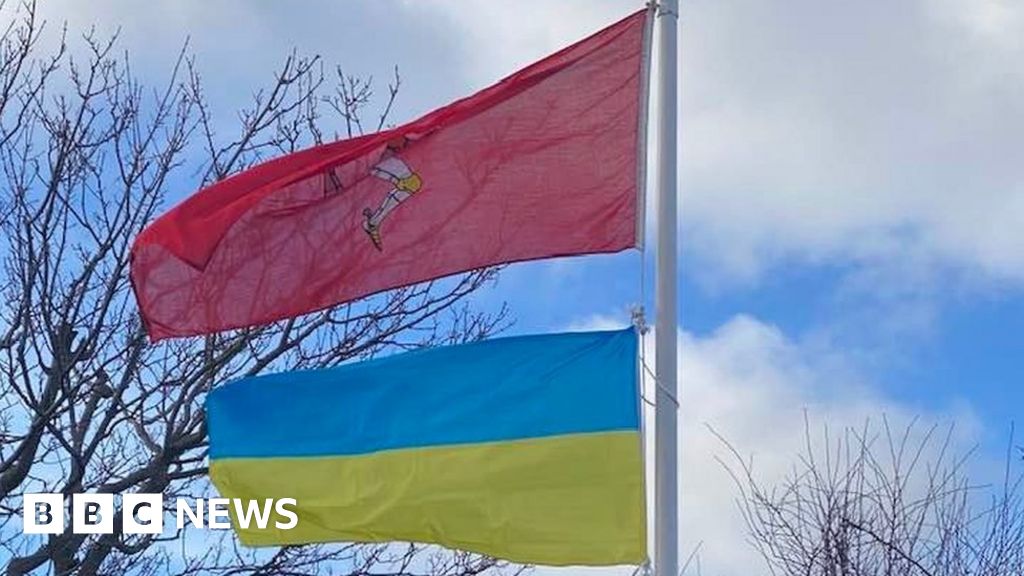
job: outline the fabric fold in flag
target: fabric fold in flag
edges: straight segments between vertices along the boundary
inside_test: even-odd
[[[290,318],[385,290],[496,264],[568,255],[616,252],[637,245],[644,163],[645,37],[647,11],[641,11],[472,95],[391,130],[327,144],[271,160],[201,190],[144,228],[132,248],[131,280],[151,340],[203,334]]]
[[[212,391],[207,400],[210,447],[210,477],[223,497],[255,500],[295,498],[298,523],[293,529],[243,527],[233,520],[242,543],[253,546],[333,542],[414,541],[486,554],[516,562],[552,565],[642,564],[646,556],[644,482],[637,385],[637,335],[631,330],[515,337],[413,352],[322,370],[284,373],[239,380]]]

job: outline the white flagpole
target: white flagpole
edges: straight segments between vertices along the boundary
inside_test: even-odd
[[[677,46],[678,0],[659,0],[657,13],[658,25],[658,102],[661,113],[656,117],[658,122],[657,243],[656,278],[656,380],[657,385],[655,415],[655,576],[679,576],[678,534],[677,327]]]

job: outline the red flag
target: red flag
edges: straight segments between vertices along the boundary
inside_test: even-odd
[[[619,251],[636,245],[644,160],[646,10],[637,13],[472,95],[395,129],[312,148],[260,164],[199,191],[143,229],[132,249],[131,278],[151,340],[192,335],[255,325],[311,312],[373,293],[494,264],[567,255]]]

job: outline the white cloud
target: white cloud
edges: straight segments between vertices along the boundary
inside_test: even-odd
[[[709,264],[734,275],[753,277],[781,259],[860,261],[865,260],[930,258],[994,277],[1024,280],[1024,256],[1017,248],[1017,232],[1024,221],[1024,183],[1019,166],[1019,135],[1024,124],[1024,77],[1014,63],[1023,55],[1021,42],[991,41],[992,36],[1024,37],[1024,20],[1007,15],[1021,10],[1002,4],[979,23],[979,2],[950,2],[879,4],[788,3],[783,11],[777,4],[753,1],[737,3],[694,3],[683,34],[683,172],[685,222]]]
[[[757,476],[770,483],[790,471],[804,446],[805,416],[809,420],[812,438],[818,438],[825,423],[834,434],[848,427],[861,428],[867,420],[878,422],[885,416],[896,430],[920,416],[922,432],[930,425],[957,423],[951,448],[961,451],[974,446],[984,430],[966,401],[951,399],[947,409],[930,413],[899,403],[877,392],[878,385],[860,371],[857,361],[840,350],[792,340],[775,327],[740,314],[706,337],[680,333],[680,388],[681,561],[700,544],[700,565],[703,575],[739,576],[764,572],[764,563],[746,540],[746,529],[737,507],[735,485],[716,457],[729,460],[728,450],[707,427],[711,427],[746,457],[752,458]],[[603,329],[622,326],[621,317],[597,316],[574,325],[578,329]],[[647,362],[653,367],[653,335],[646,339]],[[647,407],[647,430],[653,432],[653,408]],[[648,378],[646,397],[653,398],[654,385]],[[653,443],[649,437],[648,451],[650,463]],[[614,574],[628,574],[629,570],[621,569]]]
[[[791,468],[804,444],[804,416],[809,418],[813,437],[825,422],[832,431],[861,427],[867,419],[879,420],[885,414],[897,428],[919,414],[927,422],[958,422],[956,448],[964,448],[976,438],[980,427],[970,410],[957,405],[942,413],[922,413],[879,395],[853,362],[840,351],[806,347],[789,339],[777,329],[746,316],[737,316],[704,339],[684,335],[680,350],[681,409],[680,424],[682,501],[681,532],[685,552],[701,542],[702,567],[705,574],[749,574],[763,571],[763,562],[747,544],[745,528],[735,502],[737,490],[715,456],[729,459],[726,448],[706,427],[710,426],[725,437],[744,457],[752,457],[757,472],[767,480],[778,479]]]
[[[572,323],[565,330],[571,332],[578,331],[594,331],[617,330],[623,329],[629,326],[629,318],[621,314],[594,314],[580,321]]]
[[[441,17],[453,23],[467,59],[468,72],[473,81],[481,86],[494,81],[577,40],[582,38],[643,7],[643,2],[631,0],[519,0],[512,2],[491,1],[469,2],[462,0],[405,0],[403,4],[406,9],[425,12],[434,17]]]

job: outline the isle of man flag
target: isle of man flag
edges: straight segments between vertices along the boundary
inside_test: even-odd
[[[132,249],[131,278],[150,338],[157,340],[251,326],[304,314],[385,290],[495,264],[568,255],[615,252],[637,245],[643,186],[648,13],[645,9],[478,92],[394,129],[318,146],[263,163],[202,189],[158,218],[139,235]]]

